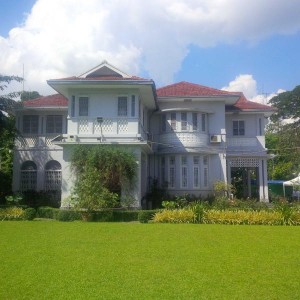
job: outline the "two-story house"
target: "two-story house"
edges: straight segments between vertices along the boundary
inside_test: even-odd
[[[108,144],[125,147],[135,155],[137,163],[137,183],[133,194],[136,199],[136,206],[150,207],[144,199],[152,179],[156,179],[173,195],[190,194],[205,197],[212,193],[213,183],[218,180],[229,182],[234,181],[241,186],[242,197],[256,197],[262,201],[268,201],[267,174],[267,157],[264,140],[265,119],[272,113],[271,107],[248,101],[242,94],[223,91],[190,83],[183,82],[156,89],[154,81],[128,75],[105,61],[97,67],[77,77],[49,80],[48,83],[58,94],[24,102],[24,106],[16,111],[17,127],[21,133],[21,138],[17,141],[14,157],[14,176],[13,187],[14,191],[38,190],[57,191],[61,196],[61,206],[68,206],[67,199],[72,189],[74,177],[70,169],[70,161],[74,144]]]

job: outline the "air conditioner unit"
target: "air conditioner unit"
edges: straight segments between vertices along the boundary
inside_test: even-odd
[[[73,143],[78,141],[78,136],[76,135],[68,135],[66,141],[67,142],[68,142],[72,143],[73,141]]]
[[[221,143],[222,139],[221,140],[221,135],[211,135],[210,138],[210,142],[213,143]]]

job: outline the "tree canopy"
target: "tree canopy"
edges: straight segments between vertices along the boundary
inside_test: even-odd
[[[271,119],[272,121],[276,121],[284,119],[292,119],[295,121],[294,126],[299,126],[300,123],[298,119],[300,118],[300,85],[295,87],[292,91],[288,91],[283,93],[281,93],[274,97],[270,100],[270,104],[278,110],[272,115]]]
[[[23,91],[21,94],[21,101],[25,101],[38,98],[42,96],[36,91]]]
[[[12,180],[12,176],[13,156],[12,152],[14,145],[15,135],[16,137],[15,119],[12,114],[13,110],[17,104],[13,99],[21,94],[17,92],[13,92],[6,95],[0,95],[0,202],[4,200],[4,196],[5,196],[11,193]],[[15,76],[8,76],[0,75],[0,90],[4,91],[8,84],[12,81],[22,82],[22,78]]]
[[[288,91],[280,94],[272,98],[269,102],[277,109],[271,118],[272,122],[268,127],[266,134],[266,146],[269,150],[269,153],[276,155],[273,159],[269,161],[269,171],[270,178],[284,180],[294,178],[300,171],[300,85],[295,87],[292,91]],[[290,122],[284,122],[287,118]]]

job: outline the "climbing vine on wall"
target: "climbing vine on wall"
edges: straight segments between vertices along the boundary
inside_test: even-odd
[[[79,145],[75,147],[71,160],[71,167],[76,176],[75,185],[73,193],[76,197],[79,206],[85,208],[92,210],[108,207],[113,207],[118,205],[120,201],[121,190],[127,189],[127,192],[134,187],[136,176],[137,165],[135,156],[125,149],[118,147],[114,147],[107,145],[95,145],[91,146],[87,145]]]

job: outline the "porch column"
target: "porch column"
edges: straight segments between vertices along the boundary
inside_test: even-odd
[[[261,159],[259,165],[259,193],[260,201],[263,202],[269,202],[268,195],[268,190],[267,171],[267,166],[266,161],[265,159]]]

